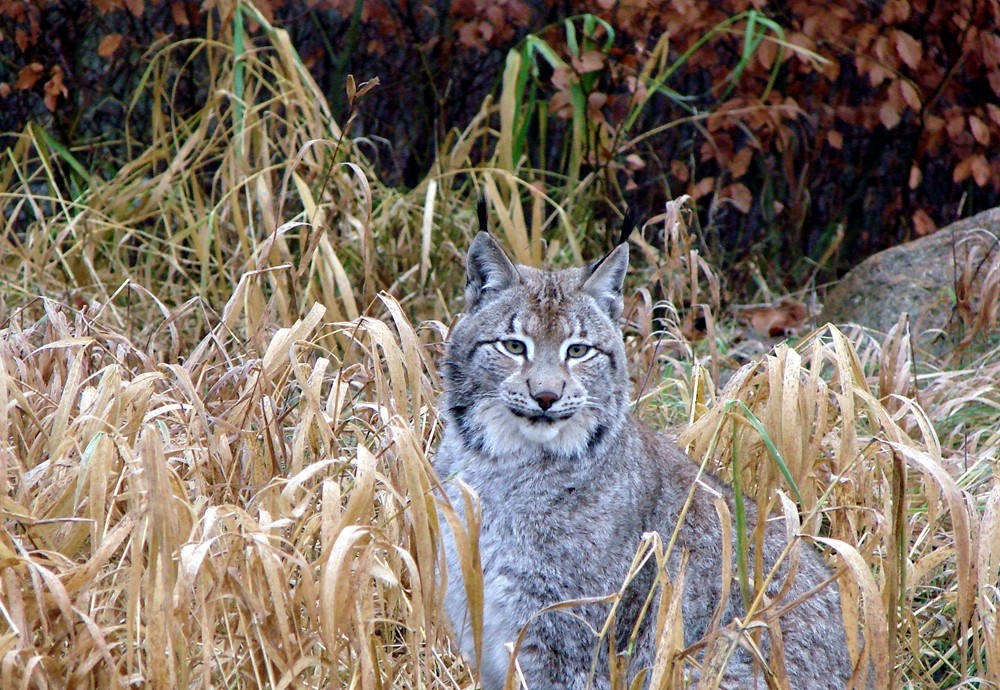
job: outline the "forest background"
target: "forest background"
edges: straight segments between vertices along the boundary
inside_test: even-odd
[[[265,18],[286,29],[305,66],[329,101],[331,116],[367,141],[366,154],[383,182],[411,189],[426,177],[449,138],[472,123],[487,95],[498,95],[512,47],[521,60],[516,72],[519,122],[514,144],[536,181],[565,195],[585,193],[609,206],[630,203],[650,212],[683,193],[696,200],[712,259],[738,276],[747,274],[749,257],[756,257],[798,288],[809,277],[830,280],[872,253],[1000,204],[1000,6],[996,0],[791,1],[567,2],[464,0],[440,2],[317,0],[261,0],[255,4]],[[37,121],[65,148],[79,150],[83,168],[106,175],[153,136],[151,110],[165,104],[140,88],[152,57],[166,45],[204,35],[220,3],[209,0],[1,0],[0,5],[0,131],[17,132]],[[194,113],[204,101],[210,59],[192,45],[172,48],[163,69],[177,72],[168,101],[176,117]],[[349,73],[359,82],[379,78],[376,96],[353,104],[343,88]],[[566,23],[566,19],[586,12],[606,23]],[[575,179],[593,175],[591,189],[575,188]],[[250,42],[262,32],[248,25]]]

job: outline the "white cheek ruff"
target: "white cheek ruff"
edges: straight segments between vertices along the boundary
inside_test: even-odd
[[[521,423],[519,425],[519,430],[526,440],[539,445],[543,445],[555,440],[562,430],[561,428],[567,424],[565,421],[539,422],[532,423],[526,420],[517,420]]]
[[[531,420],[517,416],[502,404],[496,404],[476,412],[483,435],[483,448],[489,455],[499,458],[530,455],[544,452],[559,456],[575,456],[585,451],[596,423],[589,412],[580,410],[569,419],[548,422]]]

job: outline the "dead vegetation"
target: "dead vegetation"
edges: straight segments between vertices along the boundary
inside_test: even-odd
[[[379,185],[355,142],[342,133],[281,31],[272,29],[270,49],[245,52],[234,66],[233,47],[204,42],[203,51],[218,51],[216,79],[204,108],[188,121],[156,120],[157,141],[108,181],[76,169],[74,156],[30,130],[9,153],[0,174],[5,230],[0,240],[0,475],[4,482],[0,538],[0,666],[4,687],[247,687],[472,688],[471,675],[448,643],[437,574],[440,509],[428,460],[438,434],[436,358],[458,301],[476,189],[488,196],[504,243],[524,263],[579,261],[598,244],[573,226],[574,207],[558,206],[499,162],[470,169],[471,148],[496,145],[494,105],[441,151],[434,175],[408,194]],[[721,473],[811,537],[840,569],[847,623],[863,627],[851,654],[874,661],[879,687],[993,687],[1000,683],[1000,630],[997,623],[1000,511],[997,454],[1000,447],[1000,353],[993,351],[968,368],[944,370],[910,348],[905,322],[884,339],[825,327],[732,373],[716,275],[699,256],[678,204],[648,224],[640,240],[628,334],[643,416],[688,423],[680,439],[708,470]],[[685,663],[678,627],[677,592],[667,584],[656,622],[670,632],[655,677],[676,683]],[[153,62],[147,87],[168,96]],[[669,544],[644,543],[645,556],[661,558]],[[470,535],[465,564],[475,572],[474,535]],[[767,620],[763,601],[747,624]],[[706,664],[728,651],[718,639]]]

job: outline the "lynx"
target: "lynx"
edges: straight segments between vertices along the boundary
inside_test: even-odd
[[[452,329],[443,362],[445,388],[442,411],[446,427],[433,464],[455,508],[464,516],[457,478],[477,492],[481,508],[480,552],[484,594],[482,659],[474,659],[473,640],[455,540],[446,528],[444,537],[448,580],[445,606],[464,653],[478,665],[483,690],[501,690],[511,661],[508,646],[528,626],[516,658],[529,690],[610,688],[607,649],[597,659],[596,674],[590,671],[609,606],[595,603],[536,615],[540,609],[567,600],[613,594],[622,586],[642,535],[653,530],[669,540],[689,491],[696,487],[668,568],[676,575],[680,552],[687,553],[682,602],[685,646],[706,635],[718,610],[722,626],[745,612],[739,585],[733,582],[727,601],[721,601],[722,530],[735,530],[732,524],[721,525],[712,501],[719,494],[733,506],[731,489],[708,476],[697,478],[698,466],[664,436],[642,425],[630,412],[630,383],[620,325],[629,249],[626,241],[589,267],[549,271],[513,264],[490,234],[481,230],[468,251],[465,312]],[[793,690],[844,688],[852,675],[837,587],[819,553],[803,542],[792,584],[782,591],[785,568],[767,590],[779,606],[794,602],[780,617],[784,667]],[[741,646],[725,668],[723,688],[766,688],[759,663]],[[656,648],[654,615],[646,615],[631,651],[630,678],[652,665]],[[620,602],[616,617],[617,640],[628,639],[656,573],[646,573],[645,586]],[[787,542],[782,524],[767,523],[762,559],[769,569]],[[754,505],[748,501],[751,522],[756,520]],[[814,587],[819,591],[795,601]],[[771,646],[763,634],[765,655]]]

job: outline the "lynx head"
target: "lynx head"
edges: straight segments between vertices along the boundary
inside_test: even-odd
[[[621,428],[627,413],[629,386],[621,331],[617,321],[623,310],[622,285],[628,264],[628,243],[622,243],[605,258],[586,267],[549,271],[513,264],[493,238],[481,231],[470,246],[467,263],[466,312],[451,331],[443,368],[446,386],[445,411],[450,433],[458,433],[466,447],[500,459],[514,455],[543,454],[557,458],[577,458],[596,449]]]

